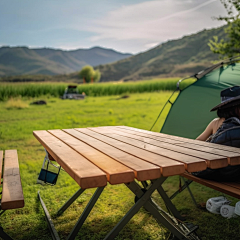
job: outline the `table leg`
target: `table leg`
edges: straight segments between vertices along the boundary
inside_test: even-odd
[[[162,209],[149,197],[148,201],[143,205],[145,209],[153,215],[158,222],[158,223],[163,225],[168,229],[179,239],[188,239],[184,232],[180,229],[179,229],[177,220],[169,214],[167,213]],[[136,182],[133,182],[126,186],[140,199],[143,194],[143,192],[141,188]],[[159,189],[163,183],[167,178],[162,176],[161,180],[158,185],[155,189]],[[167,198],[167,196],[164,190],[162,188],[165,201]],[[156,181],[160,180],[158,179],[151,182],[153,185]],[[146,190],[144,191],[148,191],[148,189],[151,185],[144,189]],[[169,204],[169,202],[170,201],[166,201],[165,204]],[[176,214],[177,210],[174,205],[173,205],[175,209]],[[160,189],[160,196],[162,192]],[[172,209],[172,206],[168,207]],[[171,203],[170,203],[171,206],[173,204]],[[180,216],[179,212],[178,215]]]
[[[179,213],[176,208],[174,204],[171,202],[171,198],[169,198],[167,194],[165,192],[161,185],[157,188],[158,193],[161,195],[161,196],[164,201],[166,206],[168,209],[174,216],[175,217],[180,220],[183,221],[185,220]],[[145,181],[143,181],[141,182],[145,190],[147,189],[148,185],[149,184]],[[156,181],[154,180],[150,181],[152,182]]]
[[[100,196],[105,186],[103,187],[98,187],[97,189],[88,203],[82,214],[70,233],[67,239],[71,240],[75,239],[76,236],[86,219],[94,206],[96,202]],[[51,217],[42,199],[41,199],[39,191],[38,192],[38,196],[39,198],[44,211],[49,228],[53,239],[56,240],[60,240],[59,236],[57,232],[51,219]],[[58,212],[62,209],[66,210],[71,204],[84,190],[82,189],[80,189],[68,200]]]
[[[60,240],[60,238],[56,230],[52,221],[49,213],[40,195],[40,191],[38,191],[38,196],[40,201],[45,214],[45,215],[48,225],[52,238],[52,239],[56,240]]]
[[[198,205],[189,186],[193,181],[191,180],[185,180],[185,178],[181,176],[180,175],[180,179],[183,179],[184,183],[185,184],[181,187],[182,188],[178,190],[168,198],[172,199],[171,200],[185,189],[187,188],[190,195],[192,199],[192,200],[196,207],[198,206]]]
[[[134,181],[125,185],[133,191],[133,192],[139,199],[134,205],[128,212],[120,221],[107,235],[103,240],[112,239],[118,235],[118,234],[122,229],[131,219],[139,210],[149,199],[152,193],[155,191],[159,184],[161,184],[166,179],[162,178],[158,178],[152,185],[151,184],[145,193],[142,191],[140,186]],[[139,187],[142,195],[138,194],[137,195],[137,191],[139,194]]]
[[[80,188],[65,204],[58,210],[57,215],[59,216],[73,203],[85,190],[86,189],[82,189]]]
[[[168,208],[175,218],[179,219],[179,220],[183,221],[185,220],[180,214],[177,210],[175,206],[167,195],[162,186],[160,185],[157,189],[158,192],[165,203],[167,208]]]
[[[8,240],[13,240],[8,234],[4,232],[3,228],[0,226],[0,235],[1,239]]]
[[[72,230],[67,239],[70,240],[76,239],[75,238],[76,236],[84,222],[91,211],[96,202],[100,196],[105,187],[98,187],[88,204],[84,210],[82,214]]]
[[[184,182],[184,185],[186,185],[189,193],[192,199],[192,200],[196,207],[198,206],[196,201],[189,186],[188,181],[185,180],[183,176],[182,178]]]
[[[160,187],[166,179],[166,177],[162,177],[158,179],[153,181],[143,190],[139,184],[134,181],[125,185],[135,194],[138,200],[136,202],[133,206],[128,212],[112,230],[108,234],[103,240],[108,240],[112,239],[117,236],[122,229],[139,210],[142,206],[154,216],[158,223],[163,225],[172,232],[173,235],[182,240],[187,239],[200,239],[194,235],[194,231],[197,229],[195,226],[189,230],[183,223],[179,223],[177,219],[166,212],[162,209],[155,203],[150,198],[152,194],[155,190],[159,190],[159,194],[165,199],[165,204],[170,205],[166,207],[169,207],[173,211],[175,215],[180,216],[175,207],[172,203],[170,203],[166,194]],[[174,207],[173,209],[172,204]]]

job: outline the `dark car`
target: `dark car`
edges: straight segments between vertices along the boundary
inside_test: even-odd
[[[73,99],[77,100],[84,99],[86,95],[84,94],[86,93],[79,94],[77,87],[78,86],[69,85],[65,90],[64,95],[63,93],[62,99]]]

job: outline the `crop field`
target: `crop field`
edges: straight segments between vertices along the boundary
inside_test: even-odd
[[[52,217],[53,222],[62,240],[66,238],[84,209],[95,189],[88,189],[80,196],[62,216],[57,217],[56,212],[79,188],[76,182],[63,171],[60,174],[57,184],[53,186],[37,184],[37,178],[40,171],[45,154],[42,145],[33,137],[32,130],[39,130],[116,125],[124,125],[149,130],[172,91],[163,91],[143,93],[124,92],[124,99],[121,94],[95,97],[93,93],[88,95],[84,100],[61,100],[57,94],[40,94],[33,97],[4,97],[5,101],[0,101],[0,150],[17,149],[18,153],[25,203],[25,208],[6,211],[0,218],[1,224],[5,231],[16,240],[42,239],[47,240],[51,238],[40,202],[37,197],[37,193],[40,189],[41,195]],[[77,235],[77,239],[86,240],[101,240],[127,212],[134,202],[134,195],[123,185],[108,185]],[[180,212],[187,220],[199,226],[198,233],[203,240],[214,239],[240,239],[240,230],[239,219],[235,218],[227,220],[218,215],[212,214],[203,209],[195,207],[187,191],[184,191],[172,201]],[[145,240],[168,239],[169,233],[163,226],[159,226],[153,217],[142,208],[115,238],[119,240]],[[220,193],[193,182],[191,187],[198,203],[206,202],[208,198],[221,195]],[[170,177],[163,185],[169,196],[178,189],[179,183],[178,177]],[[152,131],[159,131],[167,113],[165,112]],[[29,104],[39,99],[47,101],[47,105],[35,105]],[[164,203],[153,194],[154,200],[164,208]],[[228,197],[234,204],[236,199]],[[57,84],[56,89],[61,86]]]
[[[107,96],[124,94],[135,93],[139,93],[161,91],[172,91],[176,89],[176,84],[180,78],[169,78],[167,79],[156,79],[145,81],[132,82],[128,82],[104,83],[86,84],[82,84],[78,85],[79,94],[83,92],[88,96]],[[39,97],[45,95],[54,97],[58,97],[63,95],[64,91],[68,84],[62,83],[0,83],[0,101],[4,101],[12,97]],[[192,80],[184,82],[185,83],[181,84],[181,89],[188,85]]]

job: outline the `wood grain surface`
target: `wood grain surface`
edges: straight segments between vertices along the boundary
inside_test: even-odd
[[[21,182],[19,167],[17,150],[6,150],[5,152],[4,163],[3,182],[3,186],[1,203],[1,207],[3,210],[10,209],[20,208],[24,207],[24,199],[22,187]]]
[[[64,169],[83,189],[88,188],[99,187],[107,185],[107,177],[105,173],[100,169],[77,152],[57,138],[53,136],[53,135],[46,131],[42,130],[43,131],[34,131],[33,133],[34,135],[44,147],[51,155]]]

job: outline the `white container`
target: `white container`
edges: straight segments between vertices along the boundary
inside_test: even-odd
[[[235,212],[235,207],[228,205],[222,205],[221,209],[220,207],[220,212],[221,216],[225,217],[223,218],[228,218],[228,219],[233,217],[237,217],[236,216],[234,212]]]
[[[216,197],[208,199],[206,205],[206,209],[210,212],[216,214],[220,214],[220,209],[222,206],[223,205],[229,204],[231,202],[224,197],[222,196],[219,197]]]
[[[238,201],[235,206],[235,212],[234,210],[235,214],[237,214],[239,217],[240,215],[240,201]]]

